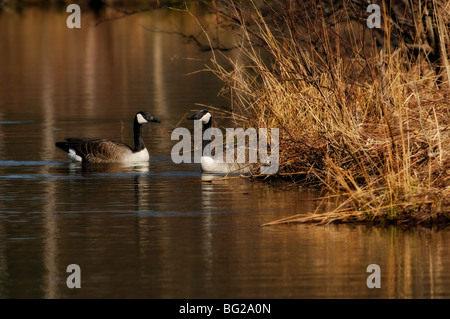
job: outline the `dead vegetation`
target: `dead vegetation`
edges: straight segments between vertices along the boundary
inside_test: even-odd
[[[365,24],[369,15],[359,1],[321,1],[268,1],[216,3],[215,9],[219,14],[228,18],[229,27],[234,29],[239,40],[239,59],[215,59],[213,70],[224,83],[224,94],[229,97],[234,111],[246,116],[245,125],[251,127],[280,128],[280,172],[322,187],[330,196],[338,198],[340,203],[334,210],[327,213],[293,216],[273,223],[308,222],[316,223],[343,222],[400,223],[447,223],[450,216],[450,79],[449,52],[450,1],[401,1],[381,2],[381,28],[370,29]]]

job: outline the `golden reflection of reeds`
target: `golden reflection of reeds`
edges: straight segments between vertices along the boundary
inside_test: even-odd
[[[56,209],[56,191],[57,185],[52,181],[47,181],[45,185],[45,202],[43,211],[44,219],[43,225],[44,229],[43,230],[45,235],[44,239],[43,264],[46,270],[43,281],[44,298],[49,299],[59,298],[59,290],[61,283],[57,280],[61,275],[61,270],[63,267],[58,263],[59,247],[58,235],[60,226],[58,225],[58,221]],[[44,167],[44,171],[49,169],[48,167]]]
[[[7,264],[7,243],[6,239],[2,236],[1,238],[0,236],[0,298],[5,299],[8,297],[7,289],[7,285],[6,284],[8,280],[9,274],[9,272]],[[6,234],[5,227],[3,219],[1,219],[0,222],[0,234]],[[0,208],[4,208],[2,204],[0,204]]]

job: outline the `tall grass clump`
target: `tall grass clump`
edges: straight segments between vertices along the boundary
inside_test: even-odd
[[[280,175],[291,175],[302,181],[318,185],[340,200],[335,210],[324,214],[294,216],[281,222],[322,222],[341,221],[413,223],[447,222],[450,216],[450,83],[449,49],[450,1],[379,1],[381,24],[379,28],[368,29],[366,22],[371,13],[366,11],[368,5],[358,1],[314,1],[277,0],[273,1],[229,1],[214,5],[217,11],[229,21],[239,40],[238,57],[214,60],[213,70],[224,83],[224,94],[230,98],[233,110],[245,115],[247,127],[280,128]]]

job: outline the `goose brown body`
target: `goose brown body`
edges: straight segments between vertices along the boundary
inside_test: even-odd
[[[134,149],[124,143],[106,139],[72,138],[66,138],[64,142],[58,142],[54,145],[67,153],[68,157],[74,162],[95,163],[116,163],[139,162],[148,161],[150,156],[142,138],[142,124],[150,122],[160,123],[160,121],[149,114],[148,112],[141,111],[136,114],[134,121]]]

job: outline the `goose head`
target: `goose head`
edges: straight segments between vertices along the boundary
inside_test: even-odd
[[[150,122],[162,123],[160,121],[154,117],[149,113],[145,111],[140,111],[136,113],[135,120],[138,122],[136,123],[142,124]]]
[[[203,124],[208,124],[211,120],[211,116],[212,116],[210,112],[206,110],[202,110],[198,111],[186,119],[191,120],[201,120]]]

